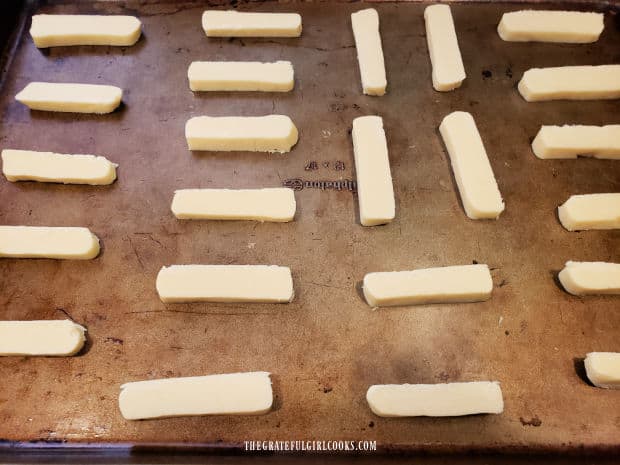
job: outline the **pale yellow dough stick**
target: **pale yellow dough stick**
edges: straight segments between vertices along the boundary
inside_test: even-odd
[[[620,98],[620,65],[601,65],[597,66],[570,66],[543,68],[535,68],[527,70],[518,84],[518,89],[523,98],[529,102],[556,100],[591,100],[614,99]]]
[[[424,13],[427,41],[432,68],[432,80],[434,89],[441,92],[450,91],[460,87],[466,76],[450,6],[444,4],[427,6]]]
[[[542,126],[532,143],[533,152],[539,159],[552,159],[577,158],[578,156],[595,158],[620,160],[620,124],[601,126],[572,125],[554,126]]]
[[[45,227],[23,226],[0,226],[0,257],[25,258],[42,258],[83,260],[95,258],[99,253],[100,249],[99,240],[89,229],[81,227]]]
[[[116,164],[101,156],[76,154],[78,155],[61,154],[50,152],[44,152],[4,149],[1,155],[3,163],[2,170],[8,181],[27,181],[50,182],[69,184],[110,185],[116,178]]]
[[[596,194],[572,195],[565,203],[558,207],[558,214],[561,224],[569,231],[578,231],[596,229],[620,229],[620,193],[603,193]]]
[[[133,16],[111,15],[64,15],[60,14],[54,15],[42,14],[33,16],[30,32],[36,47],[43,48],[61,46],[95,45],[128,46],[134,45],[141,36],[141,23],[139,19]]]
[[[362,86],[364,94],[380,96],[385,94],[387,83],[383,52],[379,27],[379,17],[377,11],[371,7],[351,14],[352,27],[355,41],[360,71]]]
[[[572,11],[542,10],[523,10],[504,13],[498,27],[498,33],[504,41],[529,42],[583,43],[596,42],[604,28],[604,17],[602,13]]]
[[[464,208],[468,217],[472,219],[496,219],[503,211],[505,206],[483,143],[472,115],[466,112],[456,111],[444,117],[439,129],[450,157],[452,167]]]
[[[202,20],[202,26],[205,32],[208,37],[300,37],[302,30],[302,20],[300,15],[296,13],[274,13],[252,12],[240,12],[232,10],[223,11],[219,10],[208,10],[203,13]]]
[[[374,385],[368,389],[366,397],[371,410],[377,415],[383,417],[408,417],[419,416],[440,417],[469,415],[486,413],[499,414],[503,412],[504,404],[501,388],[498,382],[482,381],[468,382],[437,384],[428,384]]]
[[[185,134],[189,150],[202,151],[249,151],[286,153],[298,142],[298,130],[288,116],[280,115],[270,115],[258,117],[218,117],[202,116],[194,117],[187,121],[185,128]]]
[[[85,343],[85,328],[69,320],[34,320],[32,321],[0,321],[0,356],[72,356],[79,352]]]
[[[266,414],[271,408],[274,399],[269,372],[247,372],[241,373],[223,374],[191,377],[160,379],[132,382],[121,385],[121,391],[119,397],[119,406],[122,416],[128,420],[134,420],[184,416],[209,415],[253,415]]]
[[[194,91],[251,91],[274,92],[286,92],[292,90],[294,86],[294,73],[292,63],[284,60],[270,63],[254,62],[194,61],[189,65],[188,74],[190,89]]]
[[[245,302],[268,303],[288,303],[294,298],[293,281],[289,267],[270,265],[174,265],[168,267],[164,267],[159,271],[156,282],[156,288],[162,302],[167,303],[194,302]]]
[[[566,291],[574,295],[620,295],[620,264],[616,263],[600,262],[580,262],[568,261],[558,275],[559,280]]]
[[[15,99],[33,110],[63,112],[103,114],[112,112],[120,105],[122,98],[122,90],[116,86],[85,84],[63,83],[32,82],[16,95]]]
[[[488,266],[483,264],[470,265],[453,266],[392,272],[380,272],[368,273],[363,279],[363,290],[367,303],[373,307],[378,307],[402,305],[415,305],[435,303],[474,302],[489,300],[493,287],[492,279]]]
[[[605,389],[620,389],[620,353],[608,352],[592,352],[587,354],[584,363],[588,379],[597,387]]]
[[[352,137],[354,152],[358,192],[360,221],[363,226],[372,226],[390,223],[395,218],[395,201],[386,136],[383,126],[383,119],[378,116],[366,116],[353,119]]]
[[[265,222],[287,222],[292,221],[296,210],[296,203],[293,189],[287,188],[266,188],[262,189],[191,189],[177,190],[174,195],[171,208],[175,216],[180,219],[236,220],[251,220]]]

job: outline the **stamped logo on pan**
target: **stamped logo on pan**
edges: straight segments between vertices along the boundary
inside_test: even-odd
[[[283,185],[297,191],[303,190],[305,188],[311,188],[324,190],[329,189],[341,191],[342,190],[347,190],[351,192],[357,192],[357,181],[348,179],[332,180],[310,180],[299,178],[290,178],[283,181]],[[319,163],[319,162],[313,160],[306,163],[304,167],[304,171],[316,171],[322,168],[328,169],[332,169],[335,171],[346,171],[346,166],[342,160],[337,160],[333,162],[327,161]]]

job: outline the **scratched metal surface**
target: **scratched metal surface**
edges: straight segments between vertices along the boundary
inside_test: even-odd
[[[0,97],[0,147],[105,155],[120,165],[118,182],[105,188],[0,181],[0,224],[89,226],[102,240],[102,254],[92,262],[0,259],[0,303],[3,319],[47,319],[71,317],[88,328],[89,345],[80,356],[69,358],[0,358],[0,438],[7,440],[146,444],[187,443],[234,447],[249,439],[375,439],[383,450],[461,451],[465,450],[620,451],[620,392],[598,390],[583,381],[577,360],[590,351],[620,351],[620,300],[613,297],[576,298],[560,290],[554,277],[567,259],[620,261],[619,231],[565,232],[556,219],[555,208],[571,194],[620,190],[620,164],[602,160],[542,161],[534,157],[528,144],[541,124],[619,122],[618,101],[525,103],[514,87],[529,66],[620,63],[618,15],[609,12],[601,41],[588,46],[502,43],[494,30],[501,15],[515,4],[454,4],[453,11],[468,77],[461,89],[444,94],[432,91],[422,15],[424,4],[374,4],[379,11],[390,92],[381,98],[362,96],[348,15],[365,4],[260,3],[238,7],[262,11],[297,11],[303,14],[304,30],[301,39],[206,39],[199,23],[203,6],[187,3],[141,4],[126,8],[111,2],[49,5],[39,11],[137,14],[144,23],[144,37],[131,48],[85,47],[36,50],[26,32],[21,38]],[[352,118],[370,114],[382,115],[387,133],[397,204],[396,221],[384,227],[360,227],[355,196],[347,190],[307,188],[297,192],[298,214],[291,224],[177,221],[168,209],[175,188],[277,186],[287,179],[335,181],[354,178],[350,130]],[[265,416],[181,418],[139,422],[124,422],[117,408],[119,385],[130,380],[266,369],[272,373],[276,398],[273,412]],[[155,292],[155,276],[162,265],[192,263],[280,264],[292,267],[297,297],[290,305],[161,304]],[[484,303],[396,308],[372,311],[364,302],[357,287],[366,272],[470,263],[474,261],[490,264],[495,285],[492,299]],[[378,383],[428,383],[488,379],[501,381],[506,405],[503,415],[440,419],[384,419],[373,416],[364,399],[367,386]],[[464,215],[437,128],[443,116],[456,109],[473,112],[508,208],[497,221],[470,221]],[[271,113],[290,114],[300,131],[299,143],[289,155],[189,153],[184,142],[184,122],[194,115],[259,115]],[[295,91],[285,94],[235,93],[191,93],[185,76],[188,64],[196,60],[292,60],[296,74]],[[12,98],[31,79],[115,84],[125,89],[123,108],[107,116],[33,113]],[[344,171],[335,170],[336,161],[344,162]],[[314,160],[318,170],[303,169]]]

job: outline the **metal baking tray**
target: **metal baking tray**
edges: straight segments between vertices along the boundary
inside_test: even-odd
[[[0,259],[0,305],[3,319],[72,319],[88,327],[88,347],[74,358],[0,358],[0,435],[6,448],[94,446],[103,448],[202,447],[208,450],[242,451],[244,440],[376,440],[379,451],[620,453],[620,392],[594,388],[584,379],[581,359],[590,351],[620,351],[620,300],[614,297],[574,297],[561,290],[555,276],[567,259],[620,261],[620,231],[566,232],[558,222],[555,208],[573,194],[620,190],[619,162],[591,159],[544,161],[533,156],[529,145],[541,124],[604,124],[620,122],[618,101],[525,103],[515,88],[522,73],[533,66],[620,63],[619,3],[535,3],[536,8],[592,9],[607,12],[601,40],[591,45],[524,44],[502,42],[495,31],[502,12],[533,6],[522,3],[454,3],[452,9],[468,77],[460,89],[444,94],[432,90],[423,18],[424,3],[234,2],[227,6],[250,11],[295,11],[302,14],[304,30],[299,39],[206,39],[200,21],[205,2],[52,2],[24,4],[23,21],[5,15],[7,30],[13,31],[6,50],[0,105],[0,147],[105,155],[120,164],[118,181],[107,188],[0,181],[0,224],[89,226],[102,240],[102,255],[91,261]],[[132,380],[266,369],[274,374],[274,412],[258,417],[202,417],[133,422],[123,420],[116,405],[120,384]],[[161,304],[154,288],[156,274],[163,264],[284,264],[293,270],[296,298],[290,305]],[[408,269],[475,262],[490,264],[495,286],[492,299],[485,303],[410,307],[371,310],[362,299],[358,285],[366,272]],[[367,387],[379,383],[430,383],[487,379],[500,380],[505,398],[504,414],[455,418],[378,418],[371,413],[364,398]],[[498,221],[471,221],[465,216],[437,127],[443,117],[456,109],[474,114],[507,207]],[[174,189],[198,187],[266,187],[286,184],[298,188],[296,221],[286,224],[176,220],[169,209]],[[190,153],[185,146],[184,123],[195,115],[261,115],[273,113],[290,115],[300,131],[299,142],[290,154]],[[374,114],[384,117],[397,203],[397,218],[387,226],[366,228],[359,224],[350,129],[354,117]],[[67,47],[37,50],[28,33],[30,12],[132,14],[143,20],[144,37],[133,47]],[[291,60],[295,68],[295,90],[289,93],[191,93],[185,73],[191,61],[198,60]],[[117,112],[101,116],[32,112],[14,100],[15,93],[34,80],[112,84],[124,88],[124,104]],[[369,5],[379,10],[389,92],[383,97],[362,96],[349,14]]]

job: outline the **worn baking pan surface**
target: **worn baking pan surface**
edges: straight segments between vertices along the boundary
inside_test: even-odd
[[[460,90],[443,94],[432,91],[423,19],[424,3],[378,3],[389,86],[385,97],[362,96],[349,15],[366,4],[257,3],[238,6],[256,11],[297,11],[303,15],[304,34],[298,39],[206,39],[199,22],[204,5],[178,3],[146,4],[129,9],[111,2],[45,5],[39,12],[135,14],[143,21],[144,35],[135,46],[36,49],[27,33],[22,36],[0,97],[1,147],[103,155],[120,164],[118,182],[105,187],[0,182],[0,224],[90,227],[102,240],[102,254],[93,261],[0,260],[0,303],[4,319],[70,318],[88,327],[89,346],[75,358],[1,358],[0,438],[11,441],[44,441],[146,444],[187,443],[237,447],[245,440],[332,439],[377,440],[380,448],[439,451],[479,450],[614,451],[620,450],[620,392],[596,389],[583,380],[579,360],[589,351],[620,351],[620,301],[613,297],[573,297],[560,288],[554,276],[568,259],[620,261],[619,231],[566,232],[560,225],[554,210],[572,194],[620,190],[619,162],[600,160],[541,161],[532,154],[529,143],[542,124],[603,124],[620,122],[618,101],[525,103],[515,86],[528,67],[620,63],[620,31],[613,7],[606,7],[606,27],[599,42],[589,45],[503,43],[495,31],[502,13],[517,8],[514,4],[454,4],[453,12],[468,76]],[[272,371],[276,398],[273,412],[258,417],[203,417],[131,422],[122,419],[117,404],[120,383],[136,380],[255,370]],[[296,298],[290,305],[161,304],[154,289],[156,274],[163,264],[284,264],[293,270]],[[495,285],[492,299],[485,303],[394,308],[372,311],[363,300],[358,287],[365,273],[477,262],[490,265]],[[383,419],[373,415],[364,400],[368,385],[384,383],[428,383],[499,379],[506,399],[504,414],[458,418]],[[475,117],[507,207],[498,221],[471,221],[464,214],[437,127],[445,115],[454,110],[469,110]],[[176,220],[169,209],[175,188],[280,186],[285,181],[298,186],[296,221],[286,224]],[[355,179],[350,132],[353,117],[374,114],[384,117],[397,202],[397,219],[386,227],[360,227],[355,196],[347,187],[305,182]],[[190,153],[185,146],[184,123],[195,115],[261,115],[273,113],[289,115],[300,130],[299,142],[290,154]],[[297,78],[291,93],[191,93],[185,73],[191,60],[292,60]],[[113,114],[100,116],[31,112],[13,98],[30,80],[111,84],[124,88],[124,105]]]

